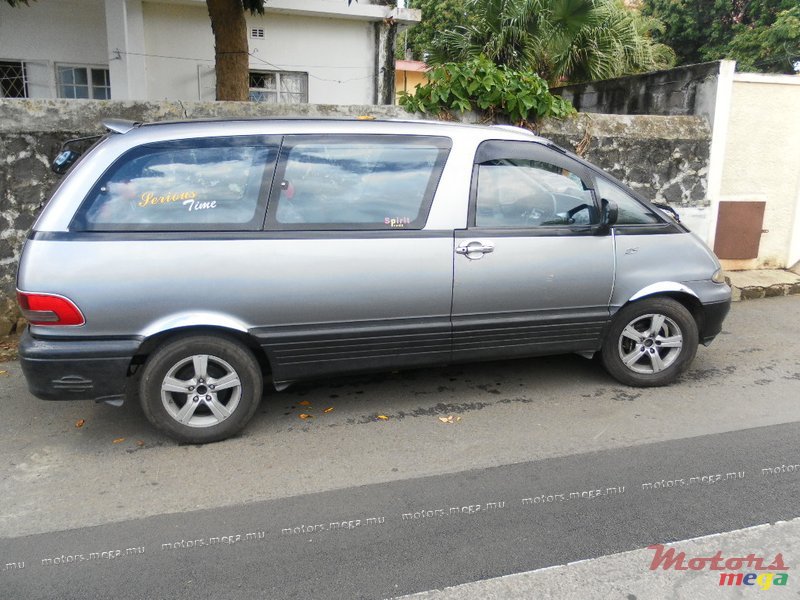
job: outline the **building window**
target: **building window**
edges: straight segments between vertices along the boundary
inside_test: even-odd
[[[0,61],[0,98],[28,98],[28,89],[25,65],[22,61]]]
[[[58,98],[83,99],[110,99],[110,75],[108,69],[100,67],[79,66],[71,65],[57,65],[56,70],[57,76]]]
[[[308,77],[307,73],[279,71],[250,71],[249,80],[250,100],[254,102],[299,104],[308,102]]]

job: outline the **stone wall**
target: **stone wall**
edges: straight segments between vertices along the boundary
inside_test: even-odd
[[[720,61],[688,65],[666,70],[600,81],[552,88],[551,92],[571,101],[578,111],[584,112],[610,114],[630,114],[703,116],[709,124],[713,123],[717,83],[720,67]]]
[[[66,139],[102,133],[100,120],[112,117],[142,121],[219,117],[270,117],[349,118],[366,115],[382,118],[416,119],[401,108],[389,106],[270,105],[248,103],[203,103],[37,100],[0,100],[0,336],[15,330],[18,316],[14,295],[16,267],[23,243],[39,211],[59,178],[49,170],[50,162]],[[583,149],[587,158],[652,199],[670,202],[680,207],[702,207],[706,205],[705,186],[711,133],[702,118],[688,117],[631,116],[583,114],[565,121],[550,121],[540,124],[540,133],[565,147]]]
[[[564,121],[549,120],[540,126],[539,134],[571,150],[584,147],[584,157],[613,175],[650,200],[668,203],[679,209],[707,207],[709,203],[706,197],[707,177],[711,132],[704,120],[698,117],[669,116],[604,115],[583,113],[572,119]]]

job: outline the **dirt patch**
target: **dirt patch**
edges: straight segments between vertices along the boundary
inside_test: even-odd
[[[8,336],[0,337],[0,363],[17,360],[18,356],[18,351],[19,335],[15,334]]]

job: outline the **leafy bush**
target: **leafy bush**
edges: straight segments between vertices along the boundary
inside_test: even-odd
[[[442,118],[452,118],[453,111],[482,113],[488,120],[506,121],[523,126],[545,117],[563,118],[575,113],[573,106],[567,101],[550,93],[547,83],[535,73],[517,71],[504,66],[497,66],[483,55],[463,63],[445,63],[434,67],[427,73],[428,83],[417,87],[413,95],[402,91],[398,103],[409,111],[429,114]]]

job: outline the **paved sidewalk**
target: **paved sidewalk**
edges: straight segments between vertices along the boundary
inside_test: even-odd
[[[578,598],[582,600],[638,600],[661,599],[695,600],[699,598],[744,598],[768,588],[769,598],[797,598],[800,587],[797,572],[800,549],[800,518],[793,520],[764,525],[667,544],[665,551],[675,547],[675,555],[685,552],[684,568],[691,558],[712,557],[720,550],[724,559],[746,558],[751,554],[764,559],[765,568],[780,553],[787,569],[788,578],[785,586],[772,586],[762,578],[760,582],[752,581],[753,585],[720,585],[719,570],[650,570],[656,552],[646,548],[513,575],[506,576],[402,597],[406,600],[514,600]],[[746,567],[740,573],[779,573],[783,571],[755,571]]]
[[[727,280],[733,291],[733,301],[800,294],[800,276],[788,270],[765,270],[731,271],[725,273]]]

